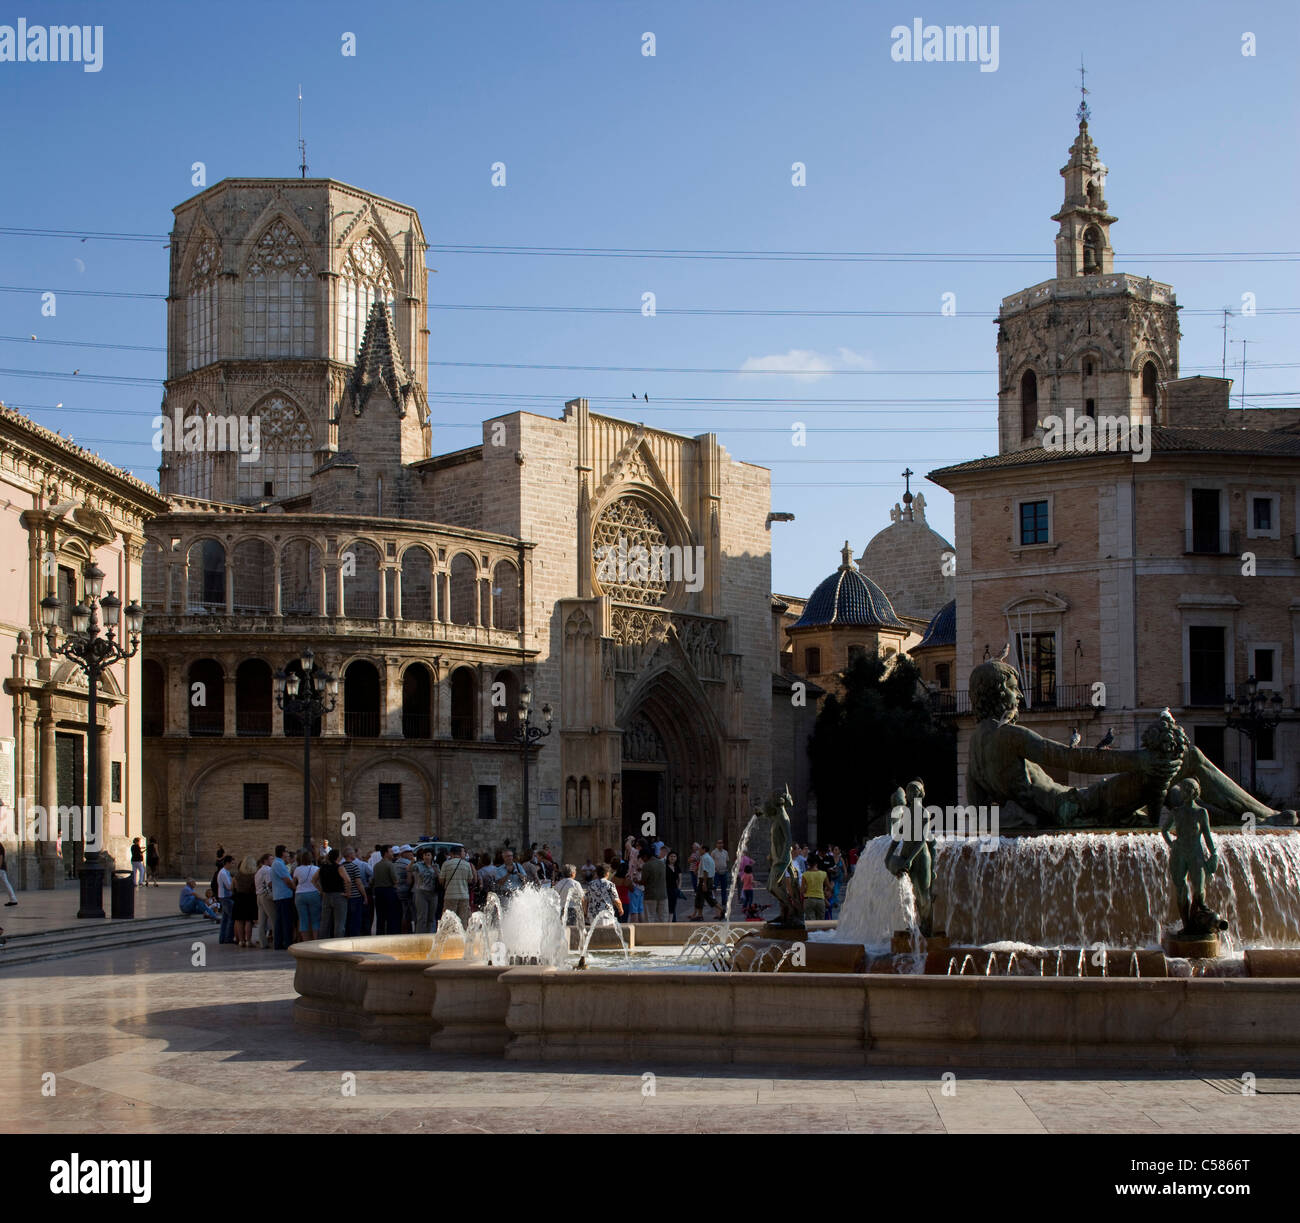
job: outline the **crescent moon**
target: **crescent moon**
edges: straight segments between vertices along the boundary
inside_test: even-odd
[[[74,263],[79,273],[84,274],[86,267],[84,261],[79,258],[74,258]]]

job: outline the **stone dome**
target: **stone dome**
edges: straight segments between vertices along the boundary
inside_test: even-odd
[[[807,628],[844,625],[849,626],[880,627],[905,630],[906,626],[899,620],[889,599],[878,585],[859,571],[852,558],[852,550],[847,541],[842,552],[843,560],[839,568],[818,585],[808,600],[802,615],[792,628]]]
[[[923,649],[931,647],[955,647],[956,621],[956,600],[954,599],[943,606],[930,621],[922,641],[914,649]]]
[[[870,540],[858,561],[860,569],[872,575],[899,614],[928,621],[948,602],[955,598],[955,577],[944,571],[944,553],[955,553],[953,546],[925,522],[925,499],[919,494],[905,494],[903,505],[896,505],[891,513],[892,522]]]

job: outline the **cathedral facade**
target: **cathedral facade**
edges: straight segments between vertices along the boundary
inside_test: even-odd
[[[483,421],[480,444],[434,455],[424,379],[429,341],[423,229],[414,210],[331,180],[224,180],[174,210],[161,488],[171,509],[150,524],[145,555],[145,824],[173,870],[206,860],[213,845],[253,848],[303,840],[303,722],[277,709],[278,673],[300,671],[304,651],[339,681],[337,705],[312,725],[311,835],[371,844],[435,836],[477,849],[538,841],[580,860],[647,828],[675,844],[737,834],[770,782],[771,634],[769,472],[732,459],[711,433],[691,438],[596,414],[579,398],[554,418],[517,412]],[[550,731],[528,750],[518,742],[526,692],[534,727]]]

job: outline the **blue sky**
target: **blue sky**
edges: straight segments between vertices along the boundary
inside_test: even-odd
[[[434,305],[620,307],[628,313],[430,310],[434,452],[477,442],[481,419],[521,406],[552,415],[572,396],[668,429],[717,432],[734,457],[772,466],[774,507],[797,515],[773,531],[774,588],[805,593],[836,564],[845,537],[859,550],[887,521],[906,465],[919,472],[996,450],[994,312],[1001,297],[1050,277],[1061,168],[1074,135],[1080,54],[1087,60],[1093,135],[1107,164],[1117,268],[1173,283],[1183,306],[1182,373],[1218,373],[1223,341],[1215,311],[1254,292],[1260,314],[1232,319],[1230,340],[1248,339],[1247,401],[1294,405],[1297,318],[1267,310],[1300,307],[1295,261],[1169,258],[1169,253],[1294,250],[1299,9],[1295,4],[1094,3],[1085,22],[1064,5],[843,3],[349,3],[55,3],[0,8],[0,24],[103,24],[103,66],[0,63],[0,226],[165,235],[198,160],[211,184],[223,177],[296,174],[296,87],[302,82],[310,175],[339,178],[417,207],[432,245],[772,251],[924,252],[928,260],[838,261],[603,258],[429,252]],[[70,295],[68,290],[166,294],[167,255],[162,243],[0,236],[0,287],[59,291],[56,317],[41,317],[38,293],[0,291],[0,369],[58,373],[57,379],[0,374],[0,398],[153,481],[157,474],[149,427],[162,383],[89,383],[81,374],[161,380],[165,306],[161,300]],[[890,30],[914,19],[998,27],[998,70],[967,63],[894,63]],[[795,361],[805,374],[624,372],[490,368],[524,364],[739,370]],[[671,307],[889,312],[893,317],[670,315]],[[952,537],[951,499],[925,483],[932,525]],[[932,257],[956,252],[1004,256],[960,263]],[[957,318],[939,314],[943,293],[956,293]],[[491,186],[491,164],[506,163],[506,187]],[[793,162],[806,163],[807,186],[791,186]],[[791,445],[793,422],[807,424],[807,446]],[[341,55],[343,32],[356,34],[356,56]],[[1257,55],[1241,55],[1243,31],[1255,34]],[[655,57],[640,54],[645,31],[655,33]],[[661,312],[640,315],[648,291]]]

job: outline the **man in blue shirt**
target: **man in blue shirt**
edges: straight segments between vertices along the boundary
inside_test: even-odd
[[[187,915],[205,915],[211,919],[220,921],[218,914],[199,897],[195,890],[196,880],[188,879],[181,890],[179,901],[180,913]]]
[[[292,942],[296,919],[294,904],[295,888],[292,873],[286,861],[286,847],[282,844],[276,846],[275,857],[272,863],[272,898],[275,910],[274,946],[278,950],[287,949]]]

